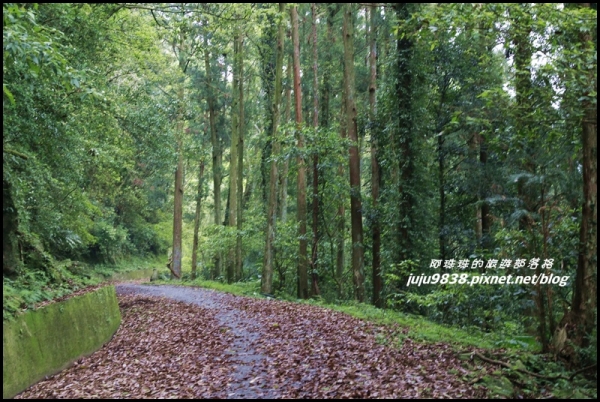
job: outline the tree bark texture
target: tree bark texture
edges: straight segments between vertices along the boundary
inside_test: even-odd
[[[343,35],[344,39],[344,82],[346,97],[346,116],[348,136],[351,142],[349,153],[350,186],[351,190],[350,198],[351,204],[352,268],[355,297],[359,302],[363,302],[365,298],[364,277],[364,253],[363,236],[360,173],[360,159],[358,147],[357,122],[357,114],[354,96],[355,92],[354,85],[354,51],[353,12],[351,4],[346,4],[344,11]]]
[[[380,174],[380,166],[378,152],[378,139],[379,133],[376,120],[376,113],[377,61],[377,27],[378,21],[377,17],[378,9],[374,4],[367,8],[369,14],[370,26],[368,38],[369,48],[369,126],[371,137],[371,193],[373,209],[371,222],[372,228],[372,271],[373,293],[372,301],[375,306],[380,308],[384,307],[381,297],[381,292],[383,288],[383,283],[381,273],[381,231],[378,208],[381,179]]]
[[[277,195],[277,161],[273,157],[270,164],[269,189],[267,215],[267,222],[265,252],[261,281],[261,293],[272,294],[273,289],[274,251],[274,244],[276,229]],[[271,113],[273,120],[271,136],[271,141],[273,145],[273,153],[275,156],[279,155],[280,149],[280,144],[276,138],[278,127],[280,113],[279,108],[281,103],[282,81],[283,54],[284,38],[283,22],[280,21],[278,25],[277,42],[277,50],[275,72],[275,91],[271,108]],[[283,14],[284,8],[284,3],[279,3],[279,12]]]
[[[197,276],[197,258],[198,250],[199,232],[201,209],[201,203],[203,195],[202,192],[203,181],[203,177],[205,165],[204,159],[201,159],[199,167],[198,182],[195,212],[194,227],[193,240],[192,255],[191,276],[194,280]]]
[[[182,266],[181,267],[182,257],[182,223],[183,201],[183,171],[184,167],[183,160],[183,128],[184,124],[183,119],[183,111],[184,91],[183,82],[178,90],[178,99],[180,103],[178,116],[177,129],[177,145],[178,159],[175,173],[174,196],[173,231],[173,244],[172,259],[169,266],[173,277],[178,279],[181,278]]]
[[[287,201],[288,181],[289,159],[285,158],[282,162],[281,170],[279,176],[279,203],[278,201],[279,218],[281,222],[286,222],[287,218]],[[292,101],[291,98],[292,68],[292,64],[290,60],[288,60],[287,77],[287,84],[285,90],[286,103],[285,108],[284,121],[287,123],[291,121],[291,105]]]
[[[237,230],[237,192],[238,188],[237,181],[239,180],[238,175],[238,156],[239,134],[239,72],[238,68],[239,48],[239,43],[237,39],[238,33],[234,37],[234,51],[232,87],[231,124],[230,170],[229,178],[228,221],[228,226]],[[226,278],[228,283],[232,283],[235,279],[236,259],[236,248],[232,247],[229,253],[229,257],[227,263],[227,269]],[[236,236],[236,244],[237,242],[237,234]]]
[[[214,199],[214,221],[215,225],[221,225],[221,193],[222,171],[222,153],[220,139],[217,134],[216,121],[216,117],[212,76],[207,38],[205,36],[205,45],[204,56],[206,75],[206,82],[207,100],[209,112],[209,121],[211,138],[212,154],[213,191]],[[212,275],[212,279],[218,278],[221,274],[220,270],[221,264],[220,252],[214,257],[214,265]]]
[[[238,128],[237,167],[238,171],[237,176],[237,213],[236,222],[237,226],[236,245],[235,272],[235,280],[240,281],[243,277],[243,263],[242,236],[241,236],[243,220],[243,172],[245,119],[244,100],[244,65],[243,54],[244,39],[241,32],[236,39],[238,42],[238,52],[237,56],[238,72],[239,113],[238,124]]]
[[[297,275],[298,282],[297,291],[298,298],[304,299],[308,298],[308,264],[306,230],[307,207],[306,194],[306,166],[303,154],[305,148],[304,141],[304,136],[302,132],[302,98],[300,78],[300,55],[298,25],[298,16],[297,7],[292,7],[291,11],[292,29],[294,90],[295,102],[296,127],[297,145],[299,155],[297,158],[298,168],[297,191],[297,218],[299,226],[299,249]]]
[[[592,93],[597,92],[596,66],[592,63],[583,63],[589,65],[585,72],[588,78],[588,87],[581,93],[583,114],[582,118],[583,180],[583,195],[582,218],[580,230],[578,261],[571,311],[563,319],[562,324],[570,324],[569,338],[575,345],[586,347],[589,343],[589,335],[595,327],[595,319],[597,303],[597,145],[597,103],[591,100]],[[594,52],[595,46],[591,32],[585,31],[578,34],[584,53],[587,57]],[[589,8],[591,3],[581,3],[580,7]]]
[[[394,146],[399,148],[398,183],[399,205],[398,242],[396,262],[411,260],[414,256],[414,243],[411,235],[415,224],[415,207],[416,201],[413,194],[415,185],[415,168],[414,141],[412,113],[412,98],[413,94],[412,79],[414,73],[411,69],[413,54],[413,42],[405,36],[397,39],[396,66],[397,70],[396,91],[396,96],[398,100],[398,132]],[[399,21],[407,21],[410,17],[410,4],[398,2],[395,6],[397,16]],[[401,278],[399,283],[406,283],[406,278]]]
[[[312,202],[312,240],[311,263],[311,295],[319,295],[320,291],[318,285],[318,253],[319,231],[318,219],[319,211],[319,171],[318,167],[319,161],[319,153],[315,151],[313,157],[313,161]],[[317,25],[316,4],[311,2],[312,26],[313,58],[313,127],[317,130],[319,126],[319,108],[318,85],[318,63],[317,32]]]

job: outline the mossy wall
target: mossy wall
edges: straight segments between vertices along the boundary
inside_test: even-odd
[[[108,286],[83,295],[74,297],[62,302],[55,303],[19,316],[13,321],[3,323],[3,398],[10,398],[46,376],[51,375],[67,367],[81,356],[90,354],[97,350],[112,337],[120,325],[121,317],[114,286]]]

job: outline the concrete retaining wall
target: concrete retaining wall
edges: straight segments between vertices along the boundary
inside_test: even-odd
[[[120,325],[121,317],[114,286],[108,286],[89,293],[43,307],[37,310],[27,312],[14,320],[3,324],[3,398],[10,398],[48,375],[51,375],[67,367],[82,356],[90,354],[97,350],[112,337]]]

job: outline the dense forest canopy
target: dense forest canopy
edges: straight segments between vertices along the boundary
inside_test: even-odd
[[[211,280],[260,282],[261,293],[301,298],[320,297],[330,302],[354,300],[425,316],[440,323],[536,337],[543,350],[564,355],[575,365],[596,363],[597,169],[596,161],[597,13],[595,4],[382,4],[218,4],[166,3],[58,4],[4,3],[3,8],[3,273],[5,298],[34,280],[48,287],[69,285],[70,275],[83,275],[93,264],[114,264],[128,257],[159,257],[174,278],[200,277]],[[482,277],[543,277],[502,285]]]

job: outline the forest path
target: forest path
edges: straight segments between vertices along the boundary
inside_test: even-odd
[[[400,333],[400,329],[371,324],[338,312],[310,305],[236,296],[205,289],[176,286],[155,286],[135,284],[121,284],[116,286],[123,318],[121,326],[111,341],[95,353],[78,361],[75,365],[37,384],[20,394],[19,398],[49,397],[90,398],[186,398],[390,398],[423,397],[470,398],[485,397],[485,389],[475,389],[460,378],[467,373],[447,344],[421,344],[404,337],[401,348],[385,344],[391,332]]]
[[[211,315],[218,323],[220,333],[230,332],[233,336],[226,351],[228,363],[232,365],[232,369],[226,383],[225,390],[227,398],[241,399],[273,398],[279,396],[268,390],[260,390],[257,375],[251,378],[252,370],[255,366],[266,364],[266,356],[258,352],[253,346],[259,338],[260,328],[244,311],[231,307],[231,303],[227,303],[230,295],[206,289],[175,286],[150,286],[121,284],[116,287],[118,295],[130,295],[135,294],[139,295],[165,297],[173,300],[195,305],[210,311]]]

